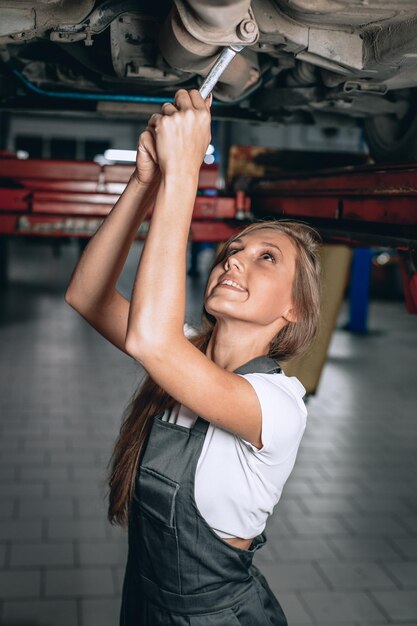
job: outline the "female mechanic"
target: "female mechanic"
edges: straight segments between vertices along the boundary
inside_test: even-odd
[[[73,273],[65,296],[67,302],[109,341],[139,362],[149,375],[130,401],[112,459],[108,516],[111,522],[129,526],[129,550],[124,582],[120,621],[121,626],[255,626],[288,624],[281,607],[260,571],[252,564],[253,553],[267,541],[263,529],[293,467],[306,422],[305,389],[296,377],[286,377],[278,363],[304,351],[316,332],[319,315],[319,269],[316,232],[304,224],[288,221],[255,222],[227,242],[218,254],[206,285],[201,331],[191,336],[184,324],[185,313],[187,244],[200,168],[210,140],[210,99],[204,101],[197,90],[178,90],[173,104],[167,103],[150,118],[147,129],[140,135],[135,170],[122,196],[88,244]],[[115,288],[137,230],[150,208],[154,209],[129,302]]]

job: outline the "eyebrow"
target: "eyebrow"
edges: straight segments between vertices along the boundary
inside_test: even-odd
[[[261,242],[261,245],[264,245],[276,248],[279,252],[281,256],[282,257],[283,257],[282,250],[275,244],[270,242],[264,241]],[[243,243],[241,238],[237,238],[229,245],[231,245],[235,243]]]

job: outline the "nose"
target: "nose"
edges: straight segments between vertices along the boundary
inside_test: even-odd
[[[243,269],[243,263],[240,255],[240,251],[239,251],[232,254],[225,258],[224,267],[226,271],[232,267],[236,267],[239,270]]]

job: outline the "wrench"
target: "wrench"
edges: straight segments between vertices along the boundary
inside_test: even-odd
[[[233,45],[231,46],[225,47],[217,60],[209,72],[199,89],[200,94],[205,99],[208,97],[224,71],[238,52],[239,52],[245,47],[241,45]]]

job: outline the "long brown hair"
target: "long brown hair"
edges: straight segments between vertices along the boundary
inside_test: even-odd
[[[282,362],[305,351],[315,336],[318,327],[320,304],[320,270],[318,252],[319,239],[316,231],[303,223],[286,220],[278,221],[259,221],[250,225],[226,242],[219,251],[210,270],[225,260],[231,243],[237,238],[267,228],[283,233],[290,238],[296,249],[295,275],[292,287],[292,301],[297,321],[288,323],[272,340],[268,355]],[[108,519],[111,523],[126,526],[129,519],[130,505],[134,490],[137,470],[155,415],[174,406],[176,401],[165,392],[151,377],[147,376],[143,384],[138,387],[125,410],[120,431],[110,462]],[[203,309],[200,333],[189,340],[204,353],[217,320]]]

